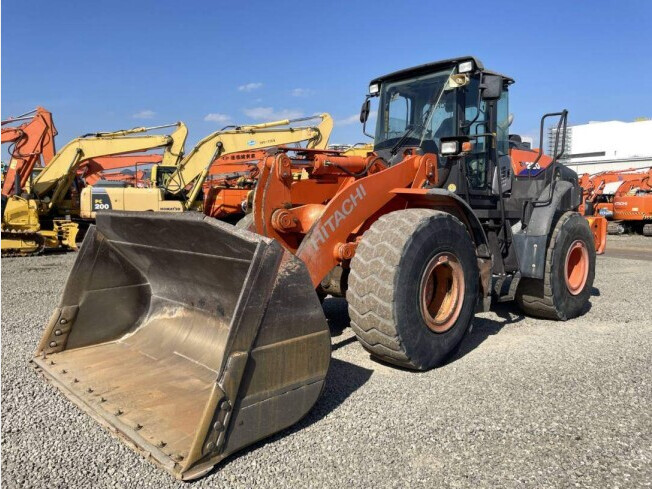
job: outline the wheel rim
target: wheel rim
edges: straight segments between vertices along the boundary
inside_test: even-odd
[[[565,265],[565,280],[568,291],[573,295],[578,295],[583,289],[587,281],[589,269],[589,257],[587,248],[585,243],[580,240],[576,240],[570,246],[566,256]]]
[[[464,275],[462,266],[456,256],[448,252],[443,252],[434,256],[427,265],[422,277],[420,287],[420,304],[422,316],[429,329],[437,333],[442,333],[450,329],[455,323],[459,316],[464,298]]]

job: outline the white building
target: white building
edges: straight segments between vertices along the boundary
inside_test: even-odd
[[[652,166],[652,120],[639,120],[632,122],[613,121],[599,122],[590,122],[586,124],[571,126],[567,128],[567,140],[565,156],[560,160],[579,174],[587,173],[592,174],[609,170],[621,170],[631,168],[646,168]],[[548,133],[548,154],[552,154],[554,140],[551,129]]]

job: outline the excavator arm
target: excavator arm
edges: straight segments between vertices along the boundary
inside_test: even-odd
[[[185,204],[186,209],[192,208],[213,163],[218,158],[232,153],[284,145],[307,141],[307,147],[314,149],[323,149],[327,144],[333,125],[333,120],[329,114],[324,113],[317,116],[306,118],[290,120],[281,120],[267,123],[229,128],[215,132],[200,141],[186,157],[179,163],[178,169],[171,175],[166,187],[167,192],[175,195],[181,193],[191,185]],[[317,126],[292,126],[292,124],[318,118],[322,120]]]
[[[102,156],[106,156],[131,153],[165,147],[163,161],[173,162],[181,155],[187,134],[187,127],[180,122],[173,125],[177,128],[171,135],[144,135],[134,136],[153,130],[172,126],[142,127],[109,133],[100,133],[75,139],[69,143],[55,156],[34,181],[33,192],[37,198],[42,199],[49,194],[50,198],[46,203],[47,209],[51,209],[65,194],[70,185],[78,167],[83,161]]]
[[[131,155],[103,156],[84,161],[80,166],[77,173],[82,177],[87,185],[94,185],[99,181],[103,179],[114,179],[112,171],[130,169],[134,169],[136,174],[144,173],[137,168],[140,167],[162,164],[163,155],[147,153],[140,155]]]
[[[57,132],[50,112],[41,107],[37,107],[34,111],[29,112],[20,116],[2,121],[2,131],[2,143],[14,143],[9,151],[11,158],[2,188],[2,195],[7,197],[24,189],[32,171],[40,160],[46,165],[50,162],[56,152],[54,140]],[[28,121],[18,126],[7,126],[23,120]]]

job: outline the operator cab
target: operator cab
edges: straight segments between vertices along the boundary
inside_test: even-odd
[[[515,81],[506,76],[486,70],[480,61],[473,57],[461,57],[402,70],[373,80],[361,114],[361,120],[365,123],[368,116],[370,98],[379,97],[378,114],[374,139],[374,151],[391,164],[400,161],[408,148],[425,153],[438,154],[439,178],[437,185],[465,197],[474,208],[495,207],[496,193],[510,191],[512,168],[510,158],[508,88]],[[464,149],[463,165],[453,164],[461,150]],[[501,190],[496,179],[501,174]]]
[[[512,118],[509,112],[509,87],[515,82],[512,78],[486,69],[478,59],[467,56],[427,64],[395,72],[372,80],[369,86],[369,93],[362,107],[360,118],[366,135],[366,124],[370,111],[370,98],[378,98],[378,114],[374,136],[374,152],[391,164],[401,161],[405,151],[436,154],[438,158],[438,181],[435,185],[454,193],[466,200],[481,218],[503,218],[497,214],[500,200],[505,197],[515,197],[504,204],[508,217],[521,217],[523,201],[518,195],[531,195],[542,190],[548,180],[546,168],[551,160],[521,145],[517,136],[508,134]],[[557,168],[563,179],[574,181],[578,176],[562,165]],[[509,149],[518,150],[518,156],[526,160],[512,163]],[[561,114],[549,114],[543,117],[559,115],[558,136],[563,118]],[[514,167],[519,167],[518,175],[513,175]]]

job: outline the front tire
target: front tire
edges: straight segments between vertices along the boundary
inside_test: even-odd
[[[544,275],[543,279],[524,278],[520,281],[516,296],[517,303],[526,314],[537,317],[558,320],[568,320],[581,315],[587,306],[594,280],[596,255],[593,236],[587,221],[576,212],[567,212],[561,216],[554,229],[547,249]]]
[[[429,209],[408,209],[389,213],[379,218],[362,237],[351,263],[347,294],[352,328],[361,344],[374,356],[386,362],[417,370],[426,370],[444,363],[461,342],[468,330],[473,318],[478,295],[479,274],[474,245],[464,225],[455,217],[447,213]]]

